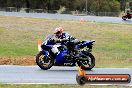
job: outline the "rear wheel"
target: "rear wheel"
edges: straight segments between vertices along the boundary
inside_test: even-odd
[[[44,53],[40,52],[39,52],[36,57],[36,62],[39,67],[44,70],[47,70],[51,68],[54,64],[54,59],[49,55],[46,56],[42,54]]]
[[[86,56],[81,57],[85,59],[79,61],[78,64],[79,67],[81,67],[81,69],[87,70],[91,70],[95,65],[95,58],[91,53],[84,51],[83,50],[83,54]]]

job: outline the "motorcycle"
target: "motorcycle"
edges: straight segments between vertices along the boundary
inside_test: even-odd
[[[132,14],[127,13],[124,17],[123,15],[122,18],[123,20],[130,19],[132,18]]]
[[[81,41],[81,42],[69,37],[69,39],[65,41],[61,41],[61,43],[59,42],[60,43],[55,42],[54,38],[53,40],[53,35],[49,35],[43,42],[41,45],[42,52],[41,50],[36,56],[36,62],[39,67],[44,70],[48,70],[49,69],[53,66],[74,66],[78,65],[80,67],[85,70],[91,70],[95,65],[95,58],[91,53],[93,44],[95,41],[96,40],[91,40]]]

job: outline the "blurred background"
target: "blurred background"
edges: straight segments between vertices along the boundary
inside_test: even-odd
[[[132,10],[132,0],[0,0],[0,11],[13,12],[18,12],[35,13],[51,13],[56,14],[54,13],[61,14],[65,14],[82,15],[87,15],[104,16],[119,16],[119,15],[127,10]]]

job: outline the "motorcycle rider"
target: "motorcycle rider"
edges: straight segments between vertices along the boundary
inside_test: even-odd
[[[53,49],[51,49],[54,54],[58,54],[59,53],[58,46],[59,48],[61,44],[60,43],[62,43],[64,41],[68,41],[68,40],[70,36],[68,33],[65,33],[63,28],[61,27],[57,27],[59,28],[55,28],[54,36],[55,38],[53,41],[57,43],[59,43],[59,44],[60,45],[56,44],[51,48]]]
[[[77,41],[78,41],[78,40],[74,38],[69,34],[63,31],[65,30],[61,27],[57,27],[59,28],[55,28],[55,30],[54,34],[56,39],[54,40],[55,42],[63,44],[63,42],[65,42],[69,40],[69,38],[73,40],[74,42]],[[57,54],[59,52],[57,43],[56,45],[54,45],[52,49],[51,49],[54,54]]]
[[[127,15],[130,20],[131,17],[130,10],[128,8],[127,13]]]

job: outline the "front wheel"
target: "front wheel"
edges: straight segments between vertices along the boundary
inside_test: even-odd
[[[54,64],[54,59],[49,55],[45,55],[40,51],[36,56],[36,62],[39,67],[44,70],[47,70],[51,68]]]
[[[84,56],[83,57],[82,56],[83,60],[81,60],[78,62],[78,66],[82,68],[81,69],[87,70],[91,70],[95,65],[95,57],[90,53],[85,51],[83,52]]]
[[[123,16],[122,19],[125,20],[128,18],[125,16]]]

